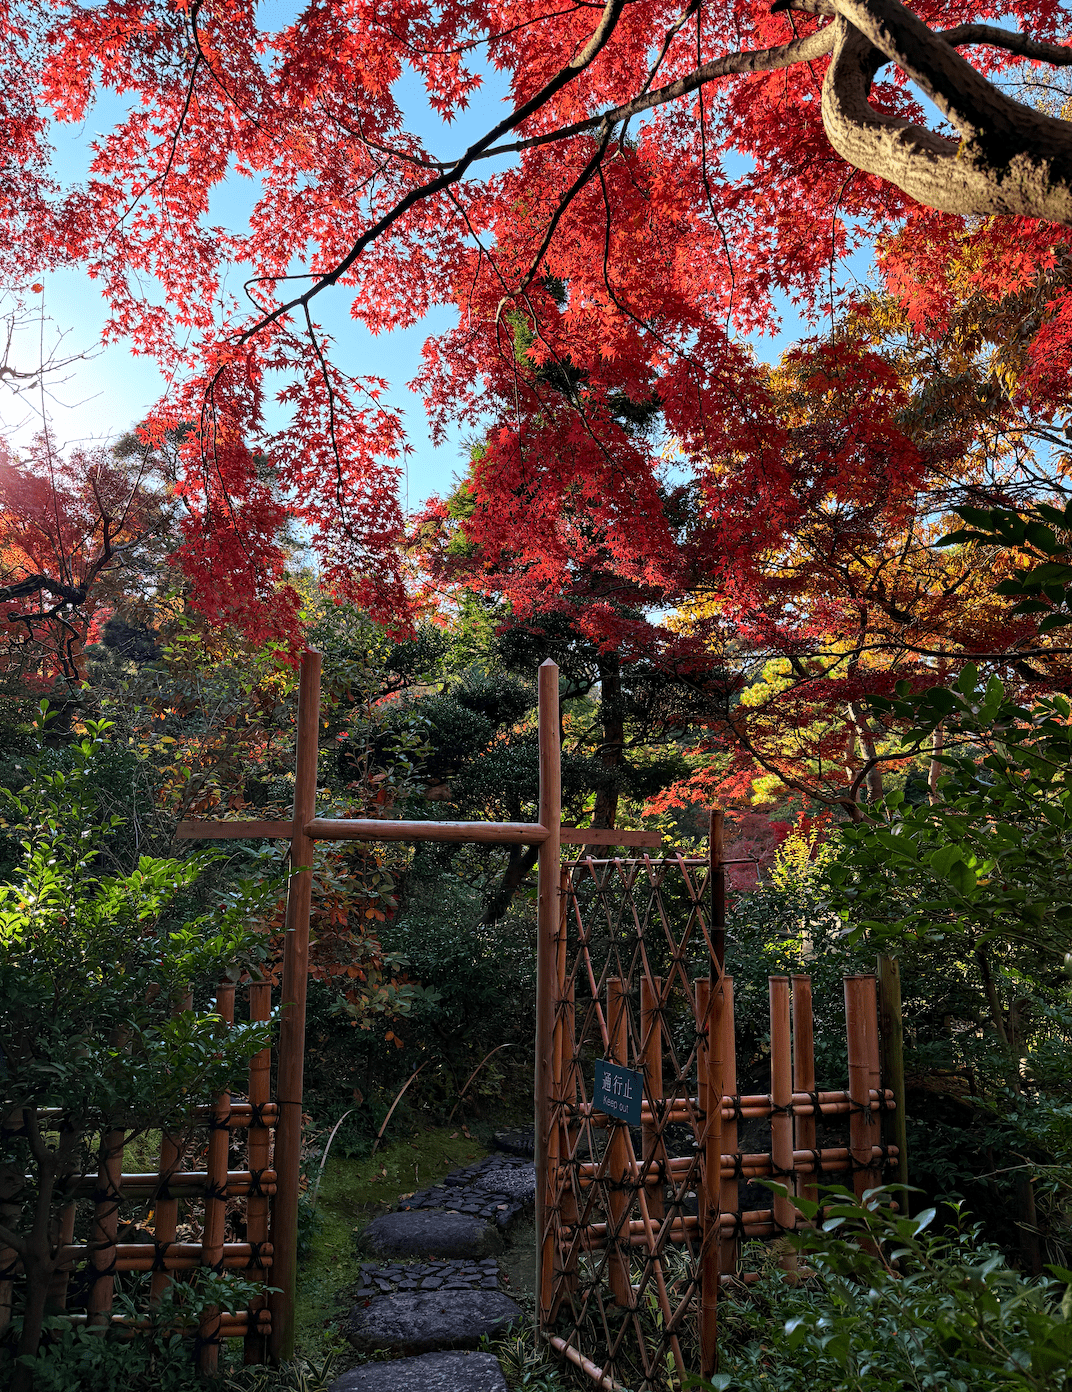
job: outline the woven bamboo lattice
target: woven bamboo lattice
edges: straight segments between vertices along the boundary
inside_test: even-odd
[[[540,1326],[553,1347],[603,1386],[654,1392],[682,1386],[686,1373],[712,1374],[717,1362],[717,1302],[720,1286],[748,1280],[737,1271],[741,1239],[773,1238],[797,1224],[791,1198],[772,1198],[771,1206],[740,1211],[739,1181],[768,1176],[809,1197],[819,1177],[851,1175],[858,1193],[876,1183],[893,1152],[879,1145],[880,1112],[891,1104],[880,1084],[874,977],[845,978],[849,1090],[815,1090],[810,979],[771,977],[771,1093],[741,1096],[736,1091],[732,979],[723,973],[724,869],[716,855],[714,876],[708,858],[578,859],[563,865],[560,927],[556,940],[551,1100],[541,1209]],[[598,1066],[608,1060],[643,1075],[640,1125],[636,1128],[596,1110],[592,1100]],[[758,1118],[770,1118],[770,1152],[743,1155],[738,1147],[738,1124]],[[846,1117],[850,1144],[816,1149],[816,1119]]]
[[[150,1273],[146,1306],[156,1303],[177,1274],[204,1268],[238,1273],[264,1285],[274,1261],[270,1229],[277,1177],[272,1163],[272,1131],[278,1119],[278,1105],[270,1099],[271,1048],[251,1058],[244,1093],[223,1092],[212,1105],[195,1108],[183,1135],[161,1135],[157,1170],[149,1173],[123,1173],[126,1132],[118,1129],[104,1134],[98,1173],[71,1177],[63,1183],[67,1195],[56,1239],[61,1245],[61,1261],[50,1286],[50,1304],[76,1323],[110,1327],[118,1334],[149,1319],[113,1314],[117,1274]],[[176,1332],[194,1336],[197,1363],[204,1372],[215,1371],[222,1339],[244,1338],[246,1363],[263,1363],[272,1321],[263,1295],[242,1312],[205,1311],[197,1328],[179,1326]],[[21,1276],[21,1264],[10,1249],[0,1249],[0,1327],[10,1315],[14,1288]],[[250,1021],[268,1021],[271,1007],[270,982],[242,983],[236,991],[247,1000]],[[215,1009],[228,1024],[234,1023],[236,985],[225,981],[217,990]],[[244,1135],[244,1168],[230,1169],[234,1139]],[[131,1229],[131,1218],[147,1213],[152,1221]],[[77,1228],[88,1229],[86,1242],[73,1241]],[[200,1157],[205,1168],[189,1168],[190,1157]],[[40,1125],[47,1126],[48,1114],[39,1114]]]

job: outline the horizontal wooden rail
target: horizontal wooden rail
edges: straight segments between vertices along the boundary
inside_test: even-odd
[[[699,1160],[695,1157],[670,1157],[669,1163],[653,1159],[646,1162],[638,1162],[635,1173],[627,1182],[654,1188],[698,1171]],[[793,1172],[814,1173],[818,1170],[839,1171],[852,1168],[852,1155],[848,1147],[832,1147],[818,1150],[794,1150],[793,1155]],[[759,1177],[772,1173],[772,1156],[768,1153],[752,1154],[722,1154],[721,1177],[729,1180],[738,1175],[746,1179]],[[588,1187],[595,1182],[608,1177],[605,1168],[598,1162],[582,1162],[577,1166],[582,1187]],[[892,1162],[897,1159],[897,1147],[872,1146],[872,1159],[881,1162],[887,1155]]]
[[[670,1098],[654,1111],[646,1099],[641,1105],[642,1122],[685,1123],[703,1119],[697,1098]],[[774,1113],[775,1107],[769,1095],[748,1095],[737,1098],[723,1097],[722,1118],[727,1121],[738,1117],[748,1119],[768,1117]],[[847,1091],[818,1092],[819,1105],[818,1112],[823,1115],[844,1115],[854,1110],[855,1105]],[[595,1126],[608,1126],[614,1119],[594,1108],[590,1102],[562,1107],[563,1113],[570,1118],[589,1119]],[[812,1093],[794,1093],[790,1111],[793,1115],[810,1116],[816,1112]],[[869,1105],[871,1110],[892,1110],[895,1104],[890,1089],[883,1094],[871,1089]]]
[[[149,1271],[161,1266],[166,1270],[193,1270],[202,1266],[203,1245],[199,1243],[170,1242],[158,1245],[147,1243],[119,1243],[113,1249],[115,1256],[115,1271]],[[274,1250],[271,1243],[262,1243],[256,1253],[251,1243],[224,1243],[222,1266],[229,1269],[271,1267]],[[95,1248],[84,1244],[64,1246],[60,1252],[60,1263],[64,1266],[87,1259]]]
[[[124,1198],[153,1197],[163,1200],[203,1196],[211,1184],[208,1171],[177,1171],[165,1177],[156,1172],[122,1174],[116,1187]],[[267,1169],[256,1176],[250,1171],[231,1171],[227,1173],[224,1186],[229,1197],[246,1197],[251,1194],[269,1196],[275,1193],[277,1176],[275,1170]],[[86,1176],[73,1188],[73,1197],[93,1196],[100,1184],[96,1176]]]
[[[279,1108],[277,1103],[266,1103],[255,1109],[249,1102],[238,1101],[231,1103],[225,1116],[220,1116],[217,1108],[211,1105],[196,1106],[190,1110],[189,1117],[195,1125],[202,1126],[210,1122],[214,1129],[224,1127],[231,1129],[250,1127],[272,1127],[277,1124]],[[67,1115],[67,1109],[51,1107],[37,1109],[38,1120],[45,1123],[59,1119]],[[16,1134],[24,1128],[18,1113],[10,1113],[3,1123],[3,1130]]]
[[[740,1214],[721,1214],[719,1220],[721,1229],[726,1232],[736,1232],[747,1237],[766,1237],[775,1235],[778,1230],[774,1221],[772,1209],[751,1210]],[[700,1218],[694,1215],[684,1215],[660,1223],[651,1223],[650,1227],[657,1243],[662,1239],[681,1243],[689,1236],[700,1237]],[[582,1250],[600,1249],[608,1245],[608,1223],[591,1223],[577,1229],[569,1227],[564,1228],[561,1240],[563,1244],[571,1243],[576,1237]],[[635,1219],[621,1225],[618,1237],[612,1241],[633,1246],[647,1246],[649,1224],[642,1219]]]
[[[537,823],[427,822],[378,819],[337,819],[317,818],[304,827],[305,834],[314,839],[333,840],[476,842],[486,844],[541,844],[547,837],[546,829]],[[175,832],[176,839],[226,839],[291,838],[295,830],[293,822],[273,821],[207,820],[181,821]],[[607,828],[562,828],[561,841],[567,845],[598,845],[656,848],[661,845],[661,835],[656,832]]]
[[[384,820],[372,818],[346,819],[315,818],[304,826],[305,835],[315,840],[392,842],[401,841],[422,841],[490,844],[518,844],[541,845],[547,838],[549,830],[540,824],[475,822],[435,822]]]
[[[241,1338],[253,1329],[262,1334],[269,1332],[271,1327],[271,1317],[268,1309],[223,1313],[219,1318],[219,1337],[224,1338]],[[135,1317],[120,1315],[111,1315],[110,1330],[113,1336],[132,1338],[138,1333],[153,1326],[148,1317]],[[196,1325],[176,1323],[167,1332],[192,1334],[196,1332]],[[88,1321],[85,1313],[73,1313],[65,1316],[65,1320],[74,1325],[85,1325]]]
[[[223,839],[292,838],[294,831],[293,821],[265,821],[209,820],[185,820],[177,825],[175,839]]]

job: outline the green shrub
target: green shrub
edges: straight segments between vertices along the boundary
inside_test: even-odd
[[[1031,1392],[1068,1392],[1072,1385],[1072,1272],[1052,1266],[1052,1278],[1030,1280],[1008,1266],[999,1251],[981,1240],[978,1228],[959,1226],[933,1233],[934,1208],[910,1219],[885,1208],[886,1191],[872,1190],[861,1204],[845,1189],[834,1189],[821,1207],[799,1198],[793,1201],[817,1225],[794,1236],[804,1278],[792,1286],[781,1272],[766,1274],[742,1304],[721,1306],[722,1367],[713,1381],[694,1380],[693,1385],[730,1392],[888,1392],[892,1389],[941,1389],[945,1392],[991,1392],[992,1388]]]

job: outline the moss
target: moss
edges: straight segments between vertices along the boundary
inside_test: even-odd
[[[369,1157],[349,1158],[331,1152],[319,1189],[316,1210],[319,1221],[309,1236],[309,1254],[300,1262],[297,1275],[296,1332],[297,1351],[315,1359],[339,1342],[332,1328],[345,1308],[345,1300],[338,1298],[359,1276],[360,1260],[355,1248],[355,1237],[375,1216],[393,1210],[401,1196],[427,1187],[443,1178],[446,1173],[485,1156],[488,1150],[474,1137],[466,1136],[462,1129],[419,1128]]]

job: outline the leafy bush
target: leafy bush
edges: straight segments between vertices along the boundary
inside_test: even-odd
[[[1072,1380],[1072,1272],[1054,1266],[1051,1279],[1031,1280],[1008,1267],[1001,1253],[981,1240],[978,1229],[959,1226],[933,1233],[934,1208],[909,1219],[884,1206],[885,1191],[873,1190],[860,1203],[845,1189],[833,1189],[822,1206],[798,1198],[793,1201],[817,1225],[790,1238],[800,1255],[802,1280],[792,1286],[781,1272],[766,1275],[743,1304],[722,1306],[722,1370],[712,1381],[694,1380],[694,1385],[728,1392],[887,1392],[891,1388],[984,1392],[999,1388],[1026,1392],[1069,1392]]]
[[[0,885],[0,1114],[6,1119],[0,1155],[0,1240],[19,1255],[24,1271],[22,1329],[11,1387],[27,1388],[44,1322],[48,1287],[60,1257],[59,1216],[87,1176],[96,1174],[108,1150],[150,1130],[184,1131],[193,1107],[210,1101],[271,1038],[270,1025],[226,1024],[214,1008],[217,983],[256,966],[266,949],[264,938],[246,925],[278,892],[278,885],[238,886],[223,906],[194,923],[174,923],[175,901],[197,880],[206,858],[179,861],[143,856],[127,874],[104,874],[96,842],[119,820],[102,812],[96,784],[97,763],[110,759],[106,723],[89,724],[60,769],[31,760],[31,784],[20,796],[8,795],[21,841],[21,858],[11,884]],[[73,1357],[111,1359],[72,1333],[68,1341]],[[179,1009],[189,991],[193,1006]]]

